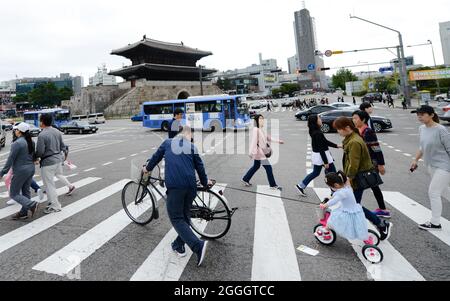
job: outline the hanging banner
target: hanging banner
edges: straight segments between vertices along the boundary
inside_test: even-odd
[[[412,71],[409,73],[409,77],[411,81],[419,81],[430,80],[445,79],[449,79],[450,77],[450,68],[446,68],[448,69],[427,70],[417,71]]]

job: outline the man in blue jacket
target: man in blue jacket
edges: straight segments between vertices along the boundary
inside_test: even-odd
[[[174,138],[181,132],[183,128],[181,123],[183,116],[183,111],[180,109],[176,109],[174,112],[174,118],[170,121],[169,126],[169,139],[173,139]]]
[[[204,259],[207,245],[207,241],[203,241],[197,238],[190,227],[190,212],[192,205],[197,193],[197,184],[195,172],[197,171],[201,184],[205,187],[213,184],[208,180],[202,160],[199,155],[196,147],[191,142],[192,136],[191,127],[185,126],[181,134],[174,138],[164,141],[157,151],[143,169],[143,173],[150,173],[165,157],[165,181],[167,189],[167,210],[171,222],[178,235],[177,239],[172,244],[172,248],[175,253],[181,257],[186,257],[185,245],[186,243],[198,258],[197,265],[200,266]]]

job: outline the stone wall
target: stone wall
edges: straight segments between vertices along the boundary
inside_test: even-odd
[[[172,82],[150,81],[141,80],[136,82],[136,87],[130,90],[115,101],[105,110],[105,115],[108,117],[121,116],[130,116],[139,113],[141,109],[141,105],[145,102],[150,101],[171,100],[173,99],[186,98],[190,96],[197,96],[201,94],[200,82]],[[215,95],[224,93],[217,87],[210,82],[205,82],[203,85],[203,95]]]
[[[66,101],[62,103],[62,106],[70,109],[72,115],[77,115],[95,113],[102,113],[112,104],[119,98],[125,94],[130,90],[125,87],[115,86],[100,86],[96,87],[86,87],[82,89],[81,95],[72,97],[70,101]]]

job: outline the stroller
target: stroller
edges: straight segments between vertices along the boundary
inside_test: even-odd
[[[328,221],[331,215],[331,210],[329,209],[323,210],[319,208],[318,210],[319,224],[315,226],[314,230],[314,234],[319,243],[326,246],[331,246],[335,243],[337,239],[337,235],[335,231],[331,229],[326,228]],[[368,239],[362,243],[365,243],[362,247],[362,254],[364,258],[368,261],[373,264],[378,264],[382,262],[384,257],[383,253],[378,246],[380,242],[380,236],[376,232],[372,230],[368,230]],[[329,199],[324,199],[323,204],[328,203]]]

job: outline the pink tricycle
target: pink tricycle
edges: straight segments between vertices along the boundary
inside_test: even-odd
[[[319,222],[320,222],[314,229],[314,234],[317,240],[323,245],[328,246],[332,246],[336,242],[337,236],[336,232],[334,230],[326,228],[329,219],[331,215],[331,211],[329,209],[323,210],[319,208],[318,210]],[[380,236],[376,232],[372,230],[368,230],[368,239],[364,242],[364,246],[362,246],[362,254],[366,260],[373,264],[378,264],[382,262],[384,257],[381,250],[378,246],[380,242]],[[324,203],[328,203],[329,199],[325,199]]]

